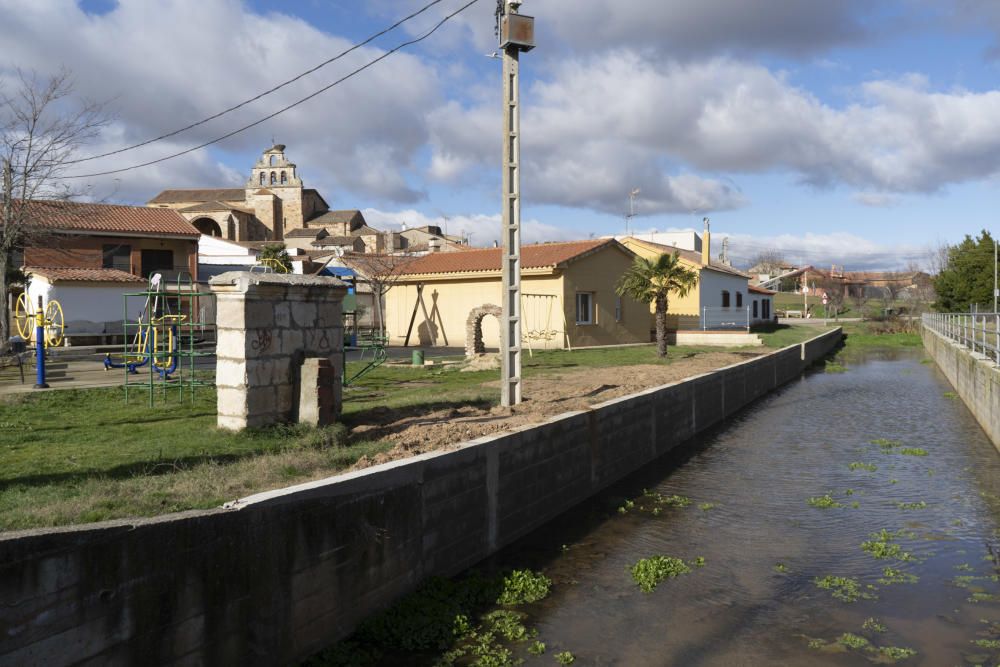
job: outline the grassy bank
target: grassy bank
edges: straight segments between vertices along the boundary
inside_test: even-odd
[[[342,424],[325,430],[285,425],[233,434],[215,429],[215,391],[204,389],[194,404],[172,401],[148,408],[142,396],[126,406],[121,388],[66,390],[8,396],[0,404],[0,530],[60,525],[212,507],[242,496],[333,474],[391,448],[391,443],[351,435],[351,427],[418,415],[437,409],[469,405],[492,406],[498,402],[497,371],[458,372],[456,367],[415,368],[403,365],[387,365],[377,369],[346,390]],[[719,348],[671,347],[667,359],[659,359],[652,345],[619,348],[539,352],[525,358],[524,375],[529,378],[578,369],[616,368],[639,364],[669,365]],[[774,341],[795,337],[804,339],[821,332],[816,326],[771,332]],[[361,364],[350,364],[353,373]]]

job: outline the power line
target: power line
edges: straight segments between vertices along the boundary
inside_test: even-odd
[[[211,140],[198,145],[161,158],[123,168],[87,174],[63,176],[58,177],[65,180],[74,179],[89,178],[120,173],[149,166],[170,160],[212,145],[236,135],[263,123],[283,113],[312,99],[333,87],[340,84],[404,48],[418,43],[428,38],[447,22],[481,0],[471,0],[464,5],[441,20],[431,29],[419,37],[403,43],[397,46],[344,76],[312,93],[278,110],[251,123]]]
[[[275,92],[301,79],[338,60],[384,35],[443,1],[444,0],[433,0],[433,1],[381,31],[354,45],[331,58],[255,96],[208,117],[171,132],[150,139],[142,142],[104,153],[74,160],[68,160],[65,164],[77,164],[130,151],[171,137],[204,124],[232,112]]]

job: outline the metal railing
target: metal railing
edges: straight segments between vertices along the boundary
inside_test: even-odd
[[[971,312],[967,313],[926,313],[921,317],[924,326],[960,344],[975,353],[979,353],[992,360],[995,365],[1000,366],[1000,313],[990,312]]]
[[[743,307],[703,307],[701,317],[701,330],[739,329],[750,330],[751,323],[750,306]]]

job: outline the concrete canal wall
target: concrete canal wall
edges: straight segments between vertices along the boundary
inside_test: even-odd
[[[212,664],[271,665],[293,663],[351,632],[361,620],[391,603],[429,576],[456,574],[792,379],[835,346],[842,336],[839,328],[807,342],[713,372],[555,417],[542,424],[462,444],[457,450],[425,455],[241,500],[229,508],[49,530],[13,533],[0,536],[0,665]]]
[[[976,353],[936,332],[923,326],[922,335],[924,347],[945,375],[959,396],[970,410],[996,447],[1000,450],[1000,370],[995,367],[992,361],[980,353]]]

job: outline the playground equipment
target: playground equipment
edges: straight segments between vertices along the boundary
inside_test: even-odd
[[[148,392],[150,407],[154,404],[157,387],[164,399],[168,387],[177,387],[179,397],[187,395],[193,402],[195,388],[201,386],[214,386],[211,363],[199,364],[199,360],[214,355],[214,349],[207,349],[203,343],[211,339],[214,343],[214,323],[208,321],[206,304],[215,299],[211,293],[198,292],[194,283],[179,276],[170,290],[159,273],[151,275],[146,292],[124,294],[124,310],[123,329],[125,341],[122,354],[106,354],[104,361],[105,370],[123,369],[126,403],[129,398],[130,388],[144,387]],[[143,303],[135,321],[129,321],[128,312],[140,299]],[[136,376],[146,376],[136,382]]]
[[[533,356],[532,341],[542,341],[542,348],[547,348],[550,341],[555,340],[560,334],[565,335],[568,329],[564,310],[561,306],[560,297],[555,295],[522,293],[522,337],[529,350],[529,355]],[[561,315],[563,327],[561,331],[553,327],[553,313],[557,310]],[[566,346],[572,350],[568,336],[566,336]]]
[[[14,320],[18,335],[28,342],[35,343],[38,335],[38,316],[42,317],[42,325],[41,337],[46,347],[57,347],[61,345],[64,339],[64,319],[62,307],[58,301],[53,299],[43,306],[43,299],[39,294],[37,307],[34,307],[27,293],[23,291],[18,297],[15,304]]]

